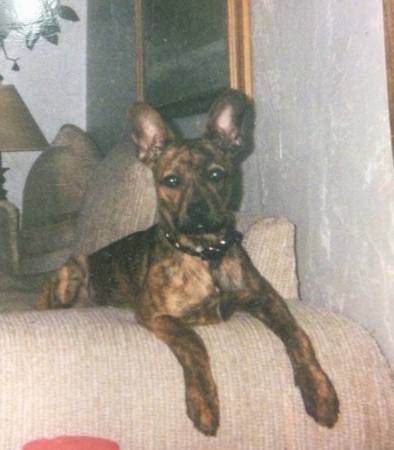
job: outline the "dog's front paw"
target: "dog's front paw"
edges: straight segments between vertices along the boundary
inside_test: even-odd
[[[339,402],[337,394],[331,381],[321,368],[317,366],[308,365],[297,372],[296,379],[296,383],[300,388],[306,411],[319,424],[326,427],[331,428],[336,424],[339,414]]]
[[[68,308],[79,305],[84,305],[88,303],[90,299],[89,280],[89,267],[87,257],[82,255],[78,255],[69,259],[65,265],[58,270],[46,280],[40,293],[36,305],[37,309]]]
[[[210,394],[205,393],[194,387],[189,387],[186,391],[186,396],[187,414],[194,424],[194,425],[199,431],[208,436],[215,436],[219,427],[219,402],[215,386]]]

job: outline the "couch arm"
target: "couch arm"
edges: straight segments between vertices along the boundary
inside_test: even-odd
[[[118,443],[122,450],[139,449],[262,449],[307,448],[334,449],[356,448],[362,450],[390,448],[394,440],[394,391],[390,373],[374,341],[363,328],[336,314],[321,311],[294,301],[289,304],[298,320],[310,335],[322,364],[336,386],[341,402],[341,414],[338,424],[331,430],[320,427],[305,413],[299,391],[295,386],[289,362],[281,342],[259,322],[247,315],[238,314],[227,323],[196,328],[207,344],[214,376],[218,385],[221,407],[221,424],[217,438],[207,438],[195,430],[185,411],[182,371],[169,349],[146,330],[136,324],[132,311],[107,308],[96,308],[81,310],[10,313],[0,314],[0,399],[0,435],[3,449],[20,449],[24,443],[37,438],[65,435],[88,435],[105,438]]]

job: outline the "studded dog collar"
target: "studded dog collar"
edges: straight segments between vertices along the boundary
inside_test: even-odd
[[[167,232],[166,231],[165,236],[170,244],[178,250],[189,255],[193,256],[198,257],[205,261],[215,261],[217,262],[223,258],[227,250],[233,245],[242,241],[242,233],[235,230],[227,232],[226,236],[215,245],[210,245],[206,247],[200,246],[193,248],[188,247],[179,243],[174,236]]]

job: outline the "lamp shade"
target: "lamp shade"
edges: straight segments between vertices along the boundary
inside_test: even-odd
[[[41,150],[48,147],[48,143],[16,89],[13,85],[4,85],[0,84],[0,152],[30,151]]]

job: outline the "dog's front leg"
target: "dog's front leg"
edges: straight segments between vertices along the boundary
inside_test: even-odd
[[[90,271],[88,257],[84,255],[78,255],[72,257],[59,269],[46,279],[40,292],[36,305],[37,309],[68,308],[79,306],[87,306],[91,304],[93,295],[90,286]]]
[[[331,381],[319,364],[309,337],[297,323],[283,299],[264,278],[260,276],[256,270],[251,268],[248,272],[251,276],[247,285],[255,288],[249,294],[249,300],[244,295],[240,303],[239,307],[255,316],[270,328],[283,342],[293,367],[295,383],[299,386],[306,410],[319,424],[330,428],[334,426],[338,418],[339,410],[339,401],[334,387]]]
[[[179,319],[167,315],[157,317],[147,324],[142,324],[152,331],[160,339],[167,344],[175,355],[182,367],[185,381],[187,413],[197,429],[206,435],[211,436],[215,436],[219,425],[219,403],[216,385],[211,372],[208,353],[202,340],[194,330],[182,323]]]

